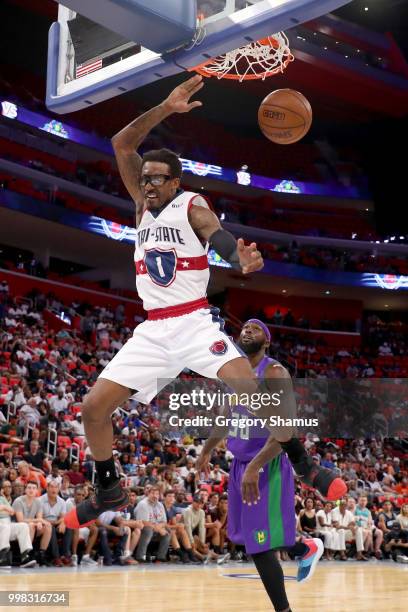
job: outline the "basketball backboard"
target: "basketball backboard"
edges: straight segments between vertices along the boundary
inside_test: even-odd
[[[176,14],[173,19],[179,23],[168,24],[169,29],[174,28],[174,35],[164,44],[155,23],[156,16],[150,11],[144,15],[144,23],[151,23],[139,40],[129,40],[125,35],[129,30],[123,23],[123,15],[119,15],[118,5],[125,5],[129,12],[129,0],[103,0],[104,11],[102,19],[98,3],[87,1],[86,16],[81,16],[71,7],[82,6],[77,0],[64,0],[69,7],[59,4],[58,21],[51,26],[49,34],[46,105],[49,109],[61,114],[82,109],[154,81],[190,69],[208,59],[280,31],[285,30],[328,13],[351,1],[349,0],[198,0],[193,12],[189,12],[182,25]],[[198,16],[196,27],[190,41],[185,42],[193,14]],[[149,37],[152,42],[150,46],[161,51],[155,51],[147,46]],[[112,31],[105,29],[108,22]],[[92,40],[87,42],[87,31]],[[183,44],[174,43],[184,38]]]

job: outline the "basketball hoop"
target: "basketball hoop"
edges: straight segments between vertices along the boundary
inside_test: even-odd
[[[201,64],[189,69],[207,77],[213,77],[237,80],[241,82],[247,80],[264,79],[278,73],[282,73],[290,62],[294,61],[294,57],[290,51],[288,39],[284,32],[279,32],[219,56],[206,61]]]

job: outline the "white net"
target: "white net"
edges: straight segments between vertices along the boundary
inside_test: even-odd
[[[294,57],[290,51],[288,39],[284,32],[279,32],[261,40],[249,44],[226,53],[223,55],[212,59],[192,69],[207,77],[227,78],[241,81],[255,79],[263,79],[279,72],[283,72],[289,63],[293,61]]]

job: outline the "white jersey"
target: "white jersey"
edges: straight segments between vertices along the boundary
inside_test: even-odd
[[[145,310],[163,309],[206,298],[206,292],[209,279],[209,268],[207,256],[207,245],[203,246],[190,224],[188,218],[188,211],[195,197],[194,205],[208,206],[204,199],[197,193],[182,191],[155,218],[149,210],[145,210],[136,233],[135,257],[137,289]]]

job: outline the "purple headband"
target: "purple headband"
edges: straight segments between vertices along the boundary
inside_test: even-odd
[[[258,325],[263,330],[265,335],[268,342],[270,342],[271,338],[271,335],[269,330],[266,324],[261,321],[261,320],[253,318],[246,321],[244,325],[250,323]]]

